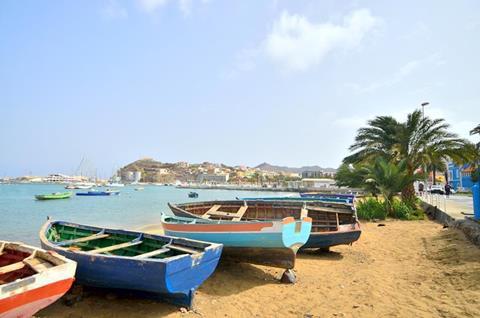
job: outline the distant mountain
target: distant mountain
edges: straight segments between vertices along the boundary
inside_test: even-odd
[[[337,169],[331,168],[323,168],[319,166],[303,166],[299,168],[292,167],[280,166],[271,165],[265,162],[261,164],[255,167],[255,168],[260,169],[266,171],[280,172],[301,173],[304,171],[320,171],[328,173],[334,173],[338,170]]]

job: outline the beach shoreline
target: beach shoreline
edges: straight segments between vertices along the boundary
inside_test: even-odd
[[[480,249],[469,242],[461,232],[428,220],[412,221],[386,220],[381,227],[378,223],[362,223],[363,232],[359,241],[351,246],[334,246],[329,253],[308,252],[299,254],[295,269],[299,281],[293,285],[286,285],[278,282],[283,270],[268,267],[246,264],[221,262],[216,271],[196,292],[195,310],[184,313],[178,308],[165,303],[119,294],[113,291],[88,291],[81,300],[68,307],[62,299],[36,315],[40,317],[179,317],[185,315],[203,317],[273,317],[281,315],[287,317],[469,317],[480,316]],[[155,222],[141,229],[158,234],[161,230]]]

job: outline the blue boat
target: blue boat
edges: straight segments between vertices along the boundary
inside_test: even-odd
[[[120,193],[120,191],[114,190],[104,190],[106,191],[90,190],[92,191],[84,192],[79,192],[75,194],[78,196],[106,196],[119,195]]]
[[[326,202],[319,200],[298,201],[294,200],[258,200],[237,200],[223,201],[193,202],[181,204],[169,204],[170,209],[175,216],[179,217],[208,219],[212,220],[253,221],[259,222],[273,220],[278,220],[289,217],[300,219],[307,217],[311,218],[311,232],[307,242],[300,247],[300,249],[312,248],[327,249],[333,246],[345,244],[351,244],[359,239],[361,234],[361,229],[358,221],[354,204],[334,202]]]
[[[331,196],[325,197],[297,197],[285,196],[283,197],[261,197],[241,198],[237,198],[238,200],[247,201],[256,201],[254,200],[263,201],[291,201],[304,202],[315,201],[332,202],[352,204],[353,203],[353,199],[345,197],[329,197]]]
[[[140,232],[103,228],[59,221],[52,221],[48,220],[43,226],[39,234],[42,247],[48,250],[52,250],[70,259],[74,260],[78,263],[76,278],[79,283],[90,286],[136,291],[180,306],[191,307],[195,291],[214,271],[220,258],[222,250],[222,244],[211,243],[168,236],[153,235]]]

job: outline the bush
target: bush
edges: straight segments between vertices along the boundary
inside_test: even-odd
[[[387,213],[384,204],[376,199],[372,198],[368,198],[359,202],[357,205],[357,214],[360,219],[372,220],[373,219],[378,219],[385,220]]]
[[[403,202],[395,199],[392,205],[393,211],[393,217],[404,220],[417,220],[422,219],[424,218],[424,214],[422,210],[417,208],[413,208],[411,207],[407,204]]]

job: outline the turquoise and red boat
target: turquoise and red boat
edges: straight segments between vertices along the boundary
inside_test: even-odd
[[[288,200],[269,200],[243,200],[221,201],[197,202],[174,205],[169,203],[170,208],[174,215],[180,217],[210,219],[218,220],[249,221],[260,222],[264,221],[279,220],[291,217],[297,220],[308,217],[312,220],[311,231],[308,240],[302,245],[300,249],[313,248],[326,250],[333,246],[352,243],[358,240],[361,234],[360,224],[357,218],[355,206],[353,204],[333,202],[326,202],[319,200],[304,201]]]
[[[48,221],[42,227],[39,235],[42,247],[56,252],[78,263],[76,279],[82,285],[135,291],[142,295],[153,297],[181,306],[191,307],[196,289],[212,274],[218,263],[222,250],[222,245],[183,238],[148,234],[140,232],[104,228],[59,221]]]
[[[289,270],[295,267],[296,254],[300,247],[308,241],[313,221],[308,217],[300,217],[296,219],[290,216],[283,218],[265,218],[261,215],[254,216],[246,205],[240,204],[236,201],[229,201],[230,205],[223,202],[214,201],[201,203],[177,205],[168,204],[176,216],[162,215],[162,224],[165,234],[220,243],[224,245],[223,257],[239,261],[281,268]]]

